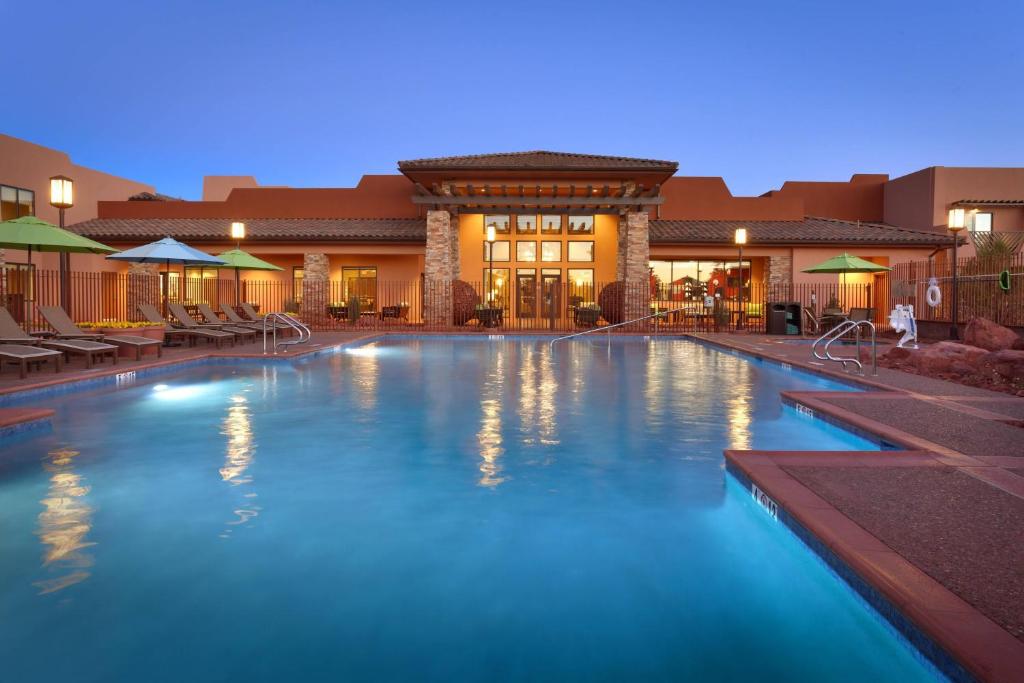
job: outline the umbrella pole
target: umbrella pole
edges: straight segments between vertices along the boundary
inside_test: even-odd
[[[169,258],[165,263],[165,276],[163,279],[163,313],[165,318],[167,318],[168,312],[169,284]]]
[[[31,303],[34,298],[35,290],[34,274],[32,266],[32,244],[27,245],[27,260],[28,264],[25,282],[25,301],[24,303],[25,309],[24,313],[25,317],[25,321],[29,326],[29,330],[31,330]]]
[[[235,267],[234,271],[235,275],[235,303],[236,307],[240,305],[240,278],[239,269]]]

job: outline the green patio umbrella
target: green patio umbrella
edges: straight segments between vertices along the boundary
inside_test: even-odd
[[[868,273],[888,271],[890,268],[866,260],[845,252],[816,265],[802,270],[807,273],[841,273],[843,277],[842,286],[845,294],[846,288],[846,273]]]
[[[28,263],[31,267],[32,251],[70,253],[82,253],[105,254],[116,253],[118,250],[56,226],[34,216],[25,216],[0,222],[0,248],[21,249],[26,250]],[[66,273],[62,268],[60,275],[60,291],[62,295],[62,305],[67,305],[66,296],[67,290]]]
[[[224,268],[232,268],[235,273],[235,283],[236,305],[240,304],[240,291],[239,276],[240,270],[255,270],[282,271],[283,268],[262,260],[238,248],[216,255],[225,262]]]

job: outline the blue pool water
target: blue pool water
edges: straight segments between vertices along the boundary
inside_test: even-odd
[[[933,676],[912,651],[795,537],[761,510],[723,468],[722,448],[871,449],[874,444],[781,406],[779,390],[850,390],[844,386],[684,341],[571,342],[550,351],[544,341],[388,339],[303,362],[197,367],[122,388],[82,392],[44,401],[57,408],[53,432],[4,443],[0,460],[0,681],[458,681],[469,680],[918,681]]]

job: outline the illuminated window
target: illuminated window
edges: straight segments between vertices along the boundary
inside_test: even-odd
[[[360,311],[376,311],[377,293],[377,267],[342,267],[342,278],[344,289],[344,299],[346,303],[354,297],[359,299]]]
[[[297,304],[301,304],[302,299],[304,272],[304,268],[300,266],[293,266],[292,270],[293,292],[293,299]]]
[[[0,220],[8,220],[24,216],[30,216],[35,215],[34,206],[34,192],[26,189],[0,185]]]
[[[537,230],[537,215],[517,215],[516,230],[517,234],[536,234]]]
[[[976,232],[991,232],[993,224],[993,214],[989,212],[972,212],[973,218],[972,230]]]
[[[507,307],[508,300],[507,295],[510,285],[510,270],[506,268],[483,269],[483,277],[485,300],[494,307],[503,308]]]
[[[557,262],[561,261],[561,249],[562,243],[558,241],[545,241],[541,243],[541,260],[545,262]]]
[[[562,230],[562,215],[541,215],[541,232],[544,234],[561,234]]]
[[[510,261],[510,242],[506,240],[491,242],[484,241],[483,246],[483,257],[486,262],[492,260],[490,255],[493,248],[493,261],[504,262]]]
[[[568,234],[594,234],[594,216],[569,216],[568,221]]]
[[[510,224],[508,215],[486,215],[484,219],[484,233],[486,234],[487,227],[488,227],[493,225],[497,234],[510,234]]]
[[[517,241],[516,246],[517,256],[516,260],[522,262],[532,262],[536,261],[537,255],[537,243],[533,241]]]
[[[573,262],[590,262],[594,261],[594,242],[570,241],[568,244],[568,261]]]
[[[578,305],[592,303],[595,301],[594,283],[594,273],[593,269],[587,269],[569,268],[567,273],[569,292],[569,301],[570,305]]]

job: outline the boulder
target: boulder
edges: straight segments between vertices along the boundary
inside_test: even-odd
[[[924,348],[911,355],[910,361],[923,373],[944,373],[955,372],[962,375],[964,368],[978,369],[990,353],[982,349],[957,342],[943,341]],[[953,363],[958,364],[954,370]]]
[[[898,347],[893,347],[886,352],[882,357],[883,357],[890,361],[896,362],[900,362],[908,360],[913,355],[910,349]]]
[[[970,320],[966,326],[964,334],[964,340],[966,344],[991,351],[997,351],[1014,348],[1015,343],[1019,343],[1020,337],[1011,329],[984,318],[976,317]]]
[[[992,372],[1004,379],[1014,383],[1024,383],[1024,350],[1011,350],[1007,349],[988,353],[984,360],[984,365],[990,368]]]

